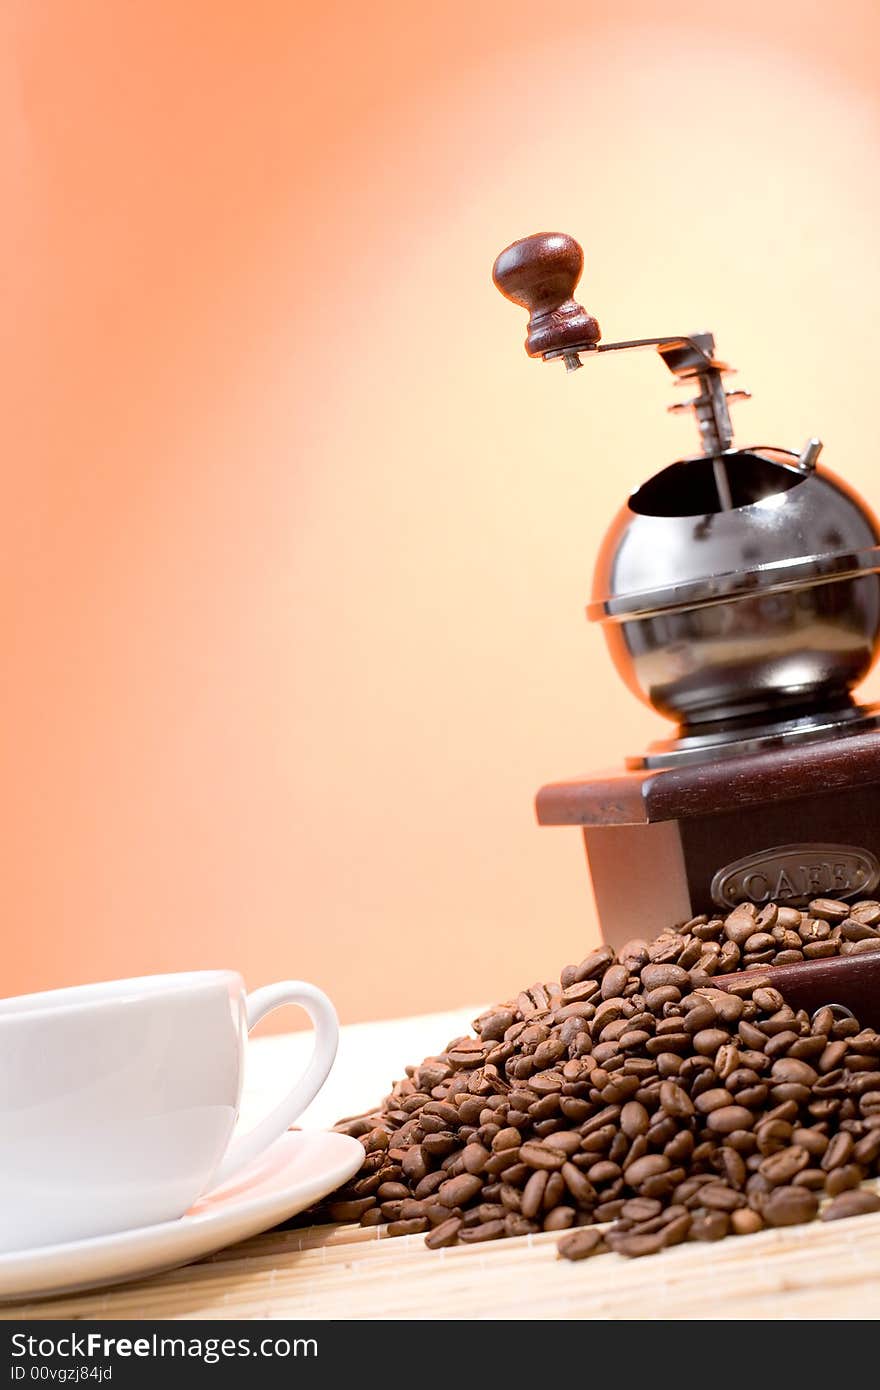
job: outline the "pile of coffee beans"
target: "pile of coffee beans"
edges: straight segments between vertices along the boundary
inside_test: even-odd
[[[739,906],[724,919],[700,916],[650,942],[633,939],[617,954],[603,945],[563,970],[558,983],[538,983],[474,1020],[475,1036],[455,1037],[442,1052],[410,1068],[375,1112],[341,1122],[336,1128],[360,1139],[366,1152],[360,1173],[309,1218],[387,1226],[388,1235],[423,1233],[430,1248],[552,1231],[563,1233],[558,1252],[573,1261],[610,1249],[628,1256],[643,1256],[689,1239],[708,1241],[821,1218],[827,1220],[880,1210],[880,1197],[860,1184],[880,1171],[880,1035],[829,1003],[811,1016],[788,1006],[772,982],[773,965],[880,949],[880,903],[816,899],[803,911],[787,906]],[[713,987],[712,977],[760,967],[728,991]]]

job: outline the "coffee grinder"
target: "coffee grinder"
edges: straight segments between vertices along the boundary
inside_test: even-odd
[[[779,447],[734,447],[729,404],[746,393],[725,389],[726,367],[709,332],[604,343],[596,320],[572,298],[584,264],[581,247],[567,234],[541,234],[512,243],[495,261],[494,282],[506,297],[529,311],[526,352],[575,371],[609,353],[653,348],[670,374],[693,394],[673,409],[693,410],[702,452],[665,465],[631,494],[610,525],[597,559],[588,618],[600,624],[616,669],[629,689],[677,727],[618,769],[544,786],[536,797],[538,823],[582,827],[603,936],[612,947],[701,913],[724,914],[741,902],[805,904],[817,897],[868,898],[880,882],[880,707],[860,706],[851,695],[874,661],[880,639],[880,523],[862,499],[819,461],[822,443],[811,437],[798,453]]]

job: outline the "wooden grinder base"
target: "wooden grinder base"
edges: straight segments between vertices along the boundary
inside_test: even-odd
[[[775,900],[801,906],[816,896],[853,898],[873,896],[880,877],[880,732],[869,731],[700,764],[653,771],[624,771],[547,785],[535,799],[539,824],[582,826],[604,940],[615,947],[634,937],[653,937],[662,927],[700,914],[730,911],[738,902]]]

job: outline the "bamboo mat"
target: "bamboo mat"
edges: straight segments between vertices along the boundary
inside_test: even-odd
[[[725,1319],[880,1318],[880,1213],[827,1224],[821,1222],[707,1244],[692,1242],[635,1262],[610,1253],[575,1264],[556,1258],[557,1235],[549,1234],[435,1251],[427,1250],[422,1236],[384,1238],[382,1228],[320,1227],[270,1232],[224,1250],[198,1263],[132,1284],[27,1304],[0,1306],[0,1319],[366,1318]],[[304,1119],[319,1127],[376,1102],[406,1062],[420,1059],[466,1029],[477,1008],[447,1014],[343,1028],[338,1063],[330,1080]],[[302,1067],[311,1043],[308,1034],[256,1039],[243,1110],[246,1124],[262,1114]]]
[[[377,1228],[315,1227],[260,1236],[195,1265],[128,1286],[2,1310],[2,1318],[65,1319],[302,1319],[472,1318],[481,1319],[827,1319],[880,1317],[880,1214],[730,1238],[714,1245],[693,1242],[635,1262],[610,1253],[575,1264],[556,1258],[557,1235],[546,1234],[440,1251],[428,1251],[421,1236],[382,1238]]]

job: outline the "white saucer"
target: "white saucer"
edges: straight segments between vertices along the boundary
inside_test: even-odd
[[[228,1184],[198,1202],[181,1219],[96,1238],[0,1254],[0,1300],[13,1300],[49,1296],[143,1277],[189,1262],[268,1229],[301,1212],[351,1178],[363,1162],[364,1150],[358,1140],[340,1134],[320,1131],[289,1131]]]

